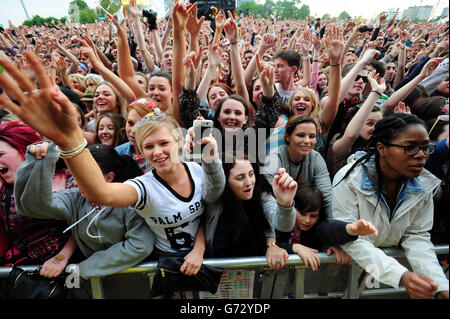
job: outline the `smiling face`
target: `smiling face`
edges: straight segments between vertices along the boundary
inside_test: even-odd
[[[361,94],[365,87],[366,83],[364,82],[364,78],[361,77],[363,77],[367,78],[367,71],[363,70],[358,74],[358,75],[354,81],[353,80],[352,86],[348,92],[348,95],[352,96],[358,96]]]
[[[6,183],[10,184],[14,184],[17,170],[18,168],[25,159],[18,150],[14,148],[9,144],[1,139],[0,142],[0,176],[4,179]]]
[[[229,173],[228,182],[229,187],[237,198],[241,200],[249,200],[252,198],[256,179],[255,174],[253,168],[251,164],[248,160],[243,160],[241,161],[237,161],[232,168]]]
[[[103,114],[109,112],[119,112],[119,107],[117,102],[117,98],[113,90],[107,85],[103,84],[99,85],[94,93],[94,105],[97,109],[100,114]]]
[[[227,99],[222,105],[219,116],[218,115],[218,120],[222,129],[227,130],[234,131],[240,129],[247,123],[248,117],[245,113],[245,109],[244,105],[240,102],[236,100],[232,99]]]
[[[388,146],[378,142],[377,145],[377,149],[380,155],[380,167],[383,174],[390,176],[399,177],[403,176],[410,177],[416,177],[420,175],[428,158],[421,150],[413,156],[407,155],[402,147],[394,146]],[[427,131],[422,125],[413,124],[409,126],[396,137],[389,142],[390,144],[407,145],[425,145],[430,143]]]
[[[301,212],[297,209],[296,216],[296,225],[299,229],[303,231],[307,231],[311,229],[317,222],[319,218],[319,211],[307,212]]]
[[[164,125],[153,132],[143,139],[143,155],[147,162],[151,164],[156,169],[159,174],[167,172],[173,169],[179,163],[179,153],[181,149],[180,141],[175,139],[167,125]]]
[[[227,92],[222,88],[218,86],[214,86],[216,87],[213,87],[209,90],[208,95],[209,104],[211,109],[215,109],[218,103],[224,98],[228,96]]]
[[[310,153],[316,144],[317,131],[316,127],[313,123],[304,123],[298,124],[290,135],[291,136],[286,136],[286,141],[288,145],[288,151],[291,161],[296,162],[302,159],[302,158]]]
[[[99,122],[99,124],[97,134],[101,144],[108,145],[112,145],[114,144],[114,140],[115,130],[114,124],[111,118],[107,116],[104,116]]]
[[[309,115],[312,111],[313,105],[311,100],[309,96],[304,92],[300,90],[299,90],[295,92],[295,93],[292,100],[292,105],[291,107],[293,111],[297,114],[305,115]]]
[[[148,91],[149,98],[157,102],[159,107],[162,111],[166,111],[170,107],[172,99],[172,92],[170,84],[168,78],[157,76],[153,76],[155,77],[150,78],[149,82]]]

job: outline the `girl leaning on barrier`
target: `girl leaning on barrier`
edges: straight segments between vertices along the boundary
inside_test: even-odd
[[[45,142],[30,145],[27,150],[25,162],[20,167],[17,172],[15,188],[17,209],[20,214],[38,219],[43,218],[51,218],[65,221],[70,225],[65,231],[71,229],[77,244],[85,258],[78,264],[79,274],[84,278],[110,275],[136,265],[149,256],[153,249],[155,240],[155,236],[143,219],[137,214],[135,209],[130,207],[111,207],[98,205],[87,198],[81,188],[75,188],[52,193],[51,188],[53,173],[56,163],[59,158],[55,144]],[[89,147],[90,152],[101,169],[104,179],[107,183],[124,181],[143,174],[137,164],[130,156],[119,156],[112,146],[96,144]]]
[[[7,108],[42,135],[53,141],[60,148],[60,153],[78,184],[89,199],[98,205],[118,207],[135,206],[139,214],[146,220],[156,237],[156,251],[170,254],[185,253],[184,261],[179,271],[186,275],[195,275],[202,265],[205,246],[204,228],[200,221],[204,210],[204,202],[216,199],[218,191],[214,187],[215,182],[221,177],[205,173],[197,162],[183,163],[179,158],[183,140],[180,127],[174,118],[156,111],[142,119],[136,134],[137,147],[153,170],[140,177],[121,183],[107,183],[100,169],[91,154],[85,149],[86,142],[76,120],[76,112],[67,98],[55,90],[36,55],[27,51],[25,55],[36,76],[40,90],[35,89],[35,85],[7,59],[0,59],[0,64],[4,66],[9,76],[0,73],[0,84],[9,95],[0,95],[0,104]],[[213,138],[208,141],[217,147]],[[213,163],[204,165],[216,165]]]
[[[363,218],[373,223],[378,231],[378,236],[369,235],[341,246],[361,267],[369,271],[376,280],[396,288],[404,285],[411,298],[448,298],[449,283],[437,259],[429,233],[433,223],[433,193],[440,184],[440,180],[423,168],[429,155],[435,147],[430,141],[423,121],[411,114],[397,113],[386,117],[378,122],[368,143],[367,152],[357,152],[336,175],[333,182],[333,217],[339,220],[350,222]],[[380,247],[402,246],[413,271],[409,270],[392,257],[387,257]]]

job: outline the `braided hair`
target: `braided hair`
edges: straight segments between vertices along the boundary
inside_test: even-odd
[[[343,180],[347,178],[357,165],[367,162],[373,156],[375,156],[375,161],[378,178],[378,183],[377,188],[380,192],[382,183],[382,178],[379,161],[379,154],[375,145],[379,142],[384,143],[388,143],[395,139],[411,125],[421,125],[426,128],[425,122],[415,115],[403,113],[394,113],[396,114],[389,115],[377,122],[372,136],[369,140],[366,146],[362,148],[366,153],[365,155],[358,159],[346,173],[339,183],[337,185]]]

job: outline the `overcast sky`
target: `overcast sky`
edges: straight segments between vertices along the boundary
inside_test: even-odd
[[[303,0],[302,3],[310,6],[312,16],[322,17],[326,13],[336,16],[345,10],[352,16],[360,16],[369,19],[380,12],[392,8],[400,8],[400,13],[409,6],[418,5],[435,5],[439,0],[368,0]],[[22,0],[28,12],[30,18],[34,15],[39,15],[43,17],[54,16],[52,17],[60,18],[67,15],[69,4],[72,0]],[[8,24],[9,19],[17,26],[27,19],[22,6],[20,0],[0,0],[0,23],[6,27]],[[152,0],[153,5],[155,10],[162,6],[163,0]],[[440,14],[443,6],[448,6],[447,0],[440,0],[438,12]],[[92,8],[96,8],[96,0],[83,0]],[[256,0],[261,4],[265,0]]]

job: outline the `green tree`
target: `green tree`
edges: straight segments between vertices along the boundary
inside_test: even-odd
[[[345,11],[343,11],[343,13],[342,11],[338,17],[340,20],[344,20],[346,21],[350,20],[351,16]]]
[[[243,13],[246,14],[251,14],[255,16],[263,17],[265,16],[265,12],[264,5],[255,3],[250,1],[245,1],[247,2],[243,2],[236,10],[236,12],[240,12],[242,10]]]
[[[264,16],[269,16],[273,13],[274,5],[275,7],[275,2],[272,0],[266,0],[263,6],[264,6]]]
[[[297,18],[302,19],[300,20],[305,20],[306,18],[310,16],[310,7],[308,5],[304,5],[299,9]]]
[[[79,20],[79,22],[83,24],[86,23],[95,23],[99,18],[99,17],[96,11],[90,8],[85,8],[80,11]]]
[[[330,14],[327,13],[323,15],[322,18],[324,20],[331,20],[332,18]]]

